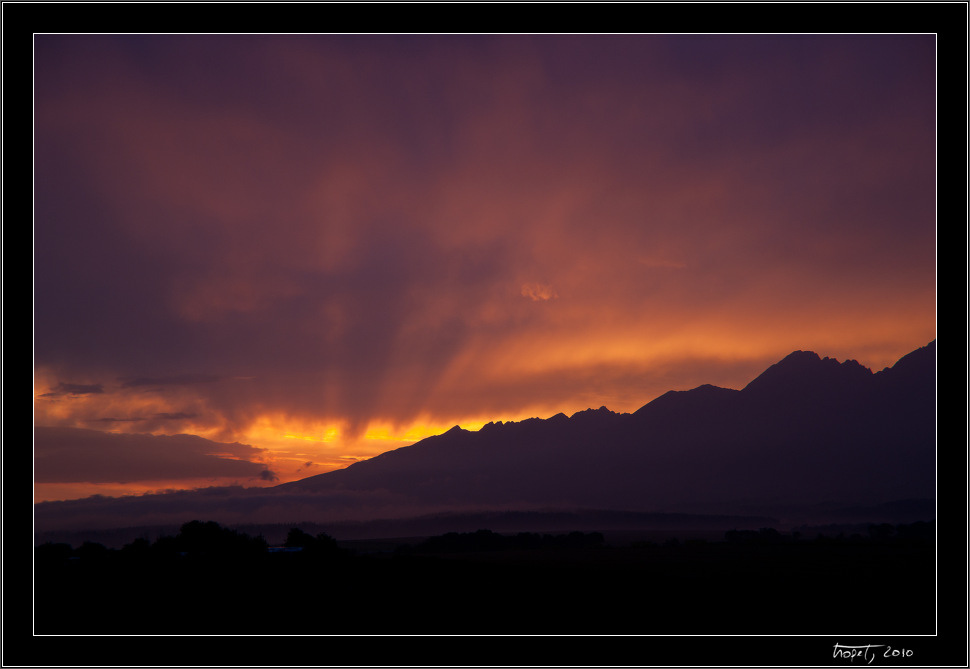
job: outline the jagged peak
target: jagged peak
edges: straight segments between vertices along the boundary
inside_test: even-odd
[[[583,416],[604,415],[612,415],[616,412],[611,411],[605,406],[601,406],[600,408],[596,409],[589,408],[585,410],[574,413],[570,418],[575,418]]]
[[[865,370],[871,373],[871,370],[862,365],[856,359],[847,359],[840,363],[838,359],[826,356],[821,358],[817,353],[810,351],[806,351],[798,350],[791,353],[770,368],[785,367],[793,366],[797,365],[803,367],[817,363],[830,367],[840,366],[844,369],[858,369]]]
[[[791,353],[777,363],[773,364],[744,388],[742,392],[773,392],[777,390],[790,387],[791,383],[797,379],[798,387],[802,387],[812,379],[817,379],[811,383],[817,383],[824,378],[836,378],[849,382],[858,381],[872,377],[872,371],[851,358],[840,363],[836,358],[820,357],[816,352],[799,350]]]
[[[820,356],[813,351],[796,350],[786,356],[775,365],[779,365],[792,362],[800,362],[817,361],[821,360]]]
[[[841,363],[841,366],[846,369],[853,369],[857,368],[872,373],[870,369],[866,367],[854,359],[847,359]]]
[[[710,384],[703,384],[685,392],[699,394],[711,394],[715,393],[724,394],[739,392],[735,389],[726,388]]]

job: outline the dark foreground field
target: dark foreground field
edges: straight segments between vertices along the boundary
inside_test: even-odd
[[[932,524],[875,528],[866,536],[795,539],[769,531],[729,533],[725,541],[648,543],[619,547],[606,545],[599,534],[503,536],[485,531],[447,535],[386,553],[363,555],[340,549],[327,535],[292,534],[290,551],[268,551],[264,541],[200,522],[175,537],[136,542],[116,551],[96,544],[40,546],[35,553],[35,634],[46,634],[726,634],[933,634],[935,629],[935,550]]]

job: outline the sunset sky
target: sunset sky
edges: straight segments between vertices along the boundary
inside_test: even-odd
[[[36,35],[34,42],[34,360],[35,500],[215,485],[268,485],[321,473],[446,430],[600,407],[629,413],[663,393],[708,383],[740,389],[771,364],[798,348],[880,370],[936,337],[936,43],[934,35],[206,36]]]

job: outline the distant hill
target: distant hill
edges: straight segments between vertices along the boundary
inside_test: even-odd
[[[114,500],[83,500],[35,505],[35,519],[44,529],[87,522],[108,514],[115,525],[175,522],[187,512],[225,522],[356,521],[448,511],[556,509],[593,509],[658,513],[732,514],[798,518],[801,522],[821,522],[811,511],[834,512],[841,508],[893,508],[888,502],[935,499],[936,441],[936,344],[935,340],[876,374],[853,360],[841,362],[802,350],[791,353],[738,391],[704,384],[691,390],[668,392],[630,414],[617,414],[604,407],[541,419],[491,423],[474,432],[456,426],[447,432],[334,471],[266,489],[222,492],[214,490]]]

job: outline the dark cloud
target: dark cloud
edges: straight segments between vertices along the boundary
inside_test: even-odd
[[[84,395],[99,394],[104,393],[103,384],[80,384],[60,382],[53,390],[39,396],[48,398],[53,397],[71,396],[75,397]]]
[[[104,417],[90,420],[89,422],[122,423],[128,423],[152,421],[180,421],[189,420],[198,417],[199,414],[182,412],[159,412],[151,415],[151,418],[141,417],[131,417],[127,418],[111,417]]]
[[[156,436],[145,434],[118,434],[74,428],[34,427],[34,474],[36,483],[88,482],[96,483],[170,480],[223,477],[249,478],[262,476],[266,466],[247,459],[260,457],[264,450],[239,443],[226,444],[215,442],[193,435]]]
[[[179,412],[175,413],[161,412],[153,414],[153,418],[161,420],[184,420],[196,418],[197,414],[193,413]]]
[[[121,387],[128,388],[147,386],[180,386],[201,384],[218,382],[220,378],[216,376],[201,374],[181,374],[183,375],[155,378],[146,378],[142,377],[136,378],[124,379]]]
[[[259,473],[260,480],[269,482],[278,481],[279,477],[271,470],[264,470]]]

